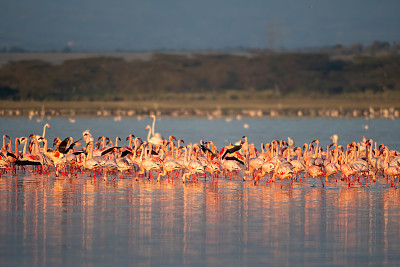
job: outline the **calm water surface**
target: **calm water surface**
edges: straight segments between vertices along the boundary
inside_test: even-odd
[[[325,189],[319,185],[312,187],[312,180],[306,179],[294,184],[292,189],[288,183],[267,185],[263,182],[256,186],[249,181],[245,182],[239,179],[231,181],[223,177],[216,182],[202,180],[183,184],[177,180],[173,182],[136,181],[132,176],[106,182],[100,179],[92,182],[86,173],[72,179],[35,175],[20,171],[15,176],[3,175],[0,179],[0,262],[2,266],[107,265],[147,265],[241,266],[266,265],[335,266],[350,265],[395,266],[400,263],[400,190],[394,190],[383,177],[369,187],[356,186],[349,188],[339,180],[326,183]],[[156,123],[156,129],[166,137],[173,135],[186,141],[214,140],[219,147],[233,141],[237,141],[244,135],[249,136],[249,141],[257,144],[275,139],[285,139],[289,136],[299,145],[319,137],[322,144],[329,144],[329,137],[335,133],[339,135],[339,143],[358,141],[365,135],[394,149],[400,149],[398,121],[386,120],[340,119],[247,119],[239,120],[175,119],[164,118]],[[148,135],[144,128],[151,120],[128,119],[116,122],[111,119],[76,119],[73,125],[66,119],[54,119],[49,121],[51,128],[47,129],[46,136],[49,140],[55,136],[79,138],[83,130],[89,128],[94,136],[105,135],[111,137],[120,136],[124,139],[130,132],[144,138]],[[10,119],[0,118],[0,130],[13,138],[41,132],[45,121],[39,123],[25,119]]]
[[[334,134],[339,135],[339,144],[345,145],[354,141],[360,141],[363,136],[371,138],[379,144],[384,143],[392,149],[400,150],[400,120],[382,119],[373,119],[367,120],[362,118],[342,119],[310,118],[244,118],[240,120],[222,118],[211,120],[204,118],[158,118],[154,130],[161,133],[165,139],[172,135],[179,139],[183,139],[186,144],[190,142],[197,143],[202,139],[206,141],[213,140],[216,145],[220,147],[239,140],[246,134],[250,143],[260,144],[282,139],[286,141],[289,136],[295,141],[295,145],[300,146],[315,139],[319,139],[321,145],[326,146],[332,142],[328,139]],[[89,129],[94,137],[106,136],[114,140],[117,136],[124,140],[130,134],[146,139],[148,133],[145,129],[146,125],[152,125],[152,119],[146,117],[141,119],[129,118],[116,121],[112,118],[76,118],[74,123],[70,123],[68,118],[45,119],[39,122],[34,119],[30,120],[26,118],[0,118],[0,130],[2,134],[8,134],[12,139],[33,134],[42,134],[44,124],[49,123],[52,127],[46,130],[46,138],[51,141],[56,137],[63,138],[69,136],[80,139],[84,130]]]

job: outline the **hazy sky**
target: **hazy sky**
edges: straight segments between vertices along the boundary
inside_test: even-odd
[[[318,0],[312,1],[290,0],[151,0],[0,0],[0,48],[9,47],[17,45],[25,49],[44,50],[53,49],[60,50],[68,45],[74,50],[113,51],[117,49],[129,50],[180,49],[196,50],[201,49],[219,49],[230,47],[264,48],[269,46],[290,49],[339,44],[349,45],[355,43],[370,44],[375,40],[392,42],[400,40],[400,0]]]

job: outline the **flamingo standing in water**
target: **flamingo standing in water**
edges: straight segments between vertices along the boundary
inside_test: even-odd
[[[141,171],[136,175],[143,174],[144,174],[146,170],[148,174],[148,179],[152,178],[151,177],[151,172],[154,170],[159,170],[161,167],[160,163],[153,158],[151,157],[152,145],[151,143],[146,143],[144,142],[142,146],[142,150],[140,158],[140,165]],[[137,181],[138,179],[138,175],[136,179]],[[143,156],[145,156],[144,160]]]
[[[346,151],[342,156],[341,161],[340,170],[342,174],[345,178],[348,183],[349,188],[350,186],[350,182],[349,177],[354,175],[357,173],[357,169],[352,165],[354,164],[348,163],[348,151]]]
[[[291,164],[287,162],[283,163],[277,163],[277,164],[275,168],[274,176],[280,179],[281,179],[281,190],[283,186],[283,179],[288,179],[290,183],[291,186],[293,186],[292,182],[293,168]]]
[[[234,156],[229,156],[222,160],[222,169],[229,172],[230,176],[230,179],[228,180],[232,180],[234,177],[233,173],[236,172],[240,171],[242,168],[239,164],[245,165],[243,156],[238,152],[236,152],[232,154]]]
[[[300,182],[301,180],[301,176],[300,172],[302,172],[306,171],[306,167],[303,160],[301,156],[301,149],[300,147],[296,147],[295,146],[294,151],[298,157],[289,160],[290,164],[293,166],[294,180],[297,180],[297,174],[299,174]],[[289,150],[290,152],[290,148],[289,146]]]
[[[249,163],[249,170],[247,171],[245,171],[245,175],[243,177],[244,182],[246,179],[246,175],[249,174],[253,175],[253,178],[256,182],[255,177],[255,172],[259,170],[262,166],[264,164],[264,160],[260,158],[256,157],[257,158],[250,158]]]
[[[171,172],[179,170],[183,168],[183,166],[181,165],[176,161],[172,159],[168,159],[170,160],[166,160],[163,164],[163,172],[158,174],[157,182],[160,182],[161,177],[167,175],[167,173],[171,173]],[[169,178],[168,179],[169,181]]]
[[[221,169],[221,164],[219,160],[217,159],[213,159],[208,162],[206,167],[206,171],[210,173],[212,177],[212,179],[216,178]]]
[[[309,164],[309,158],[305,158],[306,167],[308,172],[313,178],[313,186],[314,188],[314,184],[315,178],[320,178],[323,188],[324,186],[324,184],[321,178],[321,176],[325,175],[324,171],[322,167],[317,165],[313,165]]]
[[[328,146],[327,153],[327,158],[328,160],[326,164],[325,164],[326,182],[328,182],[331,175],[336,175],[339,171],[338,164],[337,166],[338,156],[338,151],[336,148],[333,152],[334,156],[333,155],[333,159],[330,154],[329,148]],[[333,144],[329,145],[332,146]],[[336,180],[337,182],[337,179]]]
[[[187,177],[190,177],[190,175],[201,173],[204,173],[204,169],[205,169],[203,165],[200,161],[196,159],[192,159],[192,144],[188,144],[189,149],[189,153],[187,153],[187,146],[185,149],[184,147],[185,151],[184,165],[186,166],[187,172],[182,175],[182,182],[185,183]]]
[[[95,176],[95,172],[98,168],[102,167],[101,166],[97,160],[93,159],[93,146],[94,146],[93,142],[90,142],[88,145],[89,151],[85,151],[88,153],[82,153],[81,156],[81,160],[83,161],[78,162],[78,165],[80,165],[89,170],[90,170],[91,174],[90,176],[92,180]]]
[[[104,165],[102,165],[102,166],[104,170],[104,181],[107,181],[107,176],[108,172],[112,172],[118,169],[118,166],[115,157],[115,152],[116,148],[112,148],[112,150],[111,157],[105,161]]]
[[[385,149],[383,152],[385,157],[384,162],[384,172],[387,176],[389,179],[389,177],[393,177],[392,187],[393,185],[395,189],[397,188],[396,186],[398,181],[397,181],[400,174],[400,168],[397,166],[390,166],[388,160],[389,162],[389,151]]]
[[[277,165],[282,163],[282,161],[277,157],[275,156],[270,159],[264,162],[261,167],[261,173],[258,173],[255,178],[255,184],[262,177],[264,177],[268,172],[269,178],[266,182],[268,182],[266,183],[273,181],[270,179],[272,179],[276,176],[275,175],[274,173],[273,178],[271,178],[271,173],[275,171]]]

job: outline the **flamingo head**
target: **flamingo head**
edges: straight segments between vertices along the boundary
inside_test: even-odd
[[[132,134],[130,134],[126,139],[126,141],[131,139],[136,137]]]
[[[85,130],[82,134],[83,138],[84,137],[87,135],[89,135],[90,137],[91,134],[89,129]]]

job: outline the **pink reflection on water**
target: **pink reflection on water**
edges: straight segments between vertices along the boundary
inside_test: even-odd
[[[284,265],[295,264],[306,265],[319,262],[337,265],[346,265],[354,263],[368,263],[378,265],[391,264],[400,259],[397,252],[400,247],[400,191],[388,186],[383,179],[368,187],[348,187],[335,182],[328,182],[325,188],[312,186],[312,181],[297,183],[291,188],[286,184],[282,190],[279,183],[256,185],[238,180],[232,181],[221,178],[218,182],[202,181],[185,183],[173,182],[137,181],[131,177],[106,182],[99,180],[93,182],[87,177],[53,179],[46,176],[24,174],[12,177],[5,175],[0,178],[0,232],[2,236],[0,260],[5,263],[38,265],[49,264],[105,263],[122,264],[126,263],[178,265],[201,264],[270,264]]]

